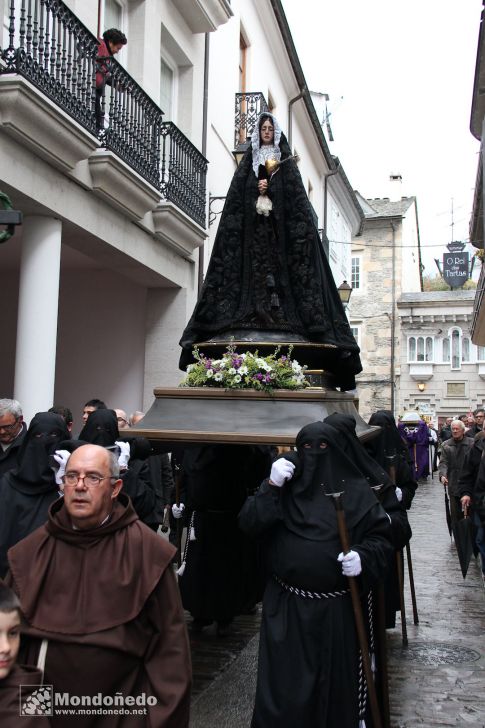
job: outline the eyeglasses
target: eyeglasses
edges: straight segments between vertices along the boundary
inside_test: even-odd
[[[4,430],[6,432],[13,432],[14,430],[18,425],[19,420],[18,419],[13,422],[13,423],[6,425],[0,425],[0,430]]]
[[[118,480],[117,476],[101,476],[91,473],[81,477],[78,473],[72,472],[68,472],[62,477],[63,484],[72,487],[76,486],[81,479],[85,487],[92,488],[98,487],[102,481],[107,479],[114,480]]]

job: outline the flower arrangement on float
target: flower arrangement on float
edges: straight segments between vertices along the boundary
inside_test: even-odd
[[[234,346],[228,346],[226,351],[221,358],[211,358],[201,353],[196,346],[192,352],[196,363],[188,365],[185,377],[180,386],[189,387],[216,387],[228,389],[253,389],[261,391],[270,391],[278,389],[297,390],[309,386],[308,382],[305,377],[306,366],[302,366],[296,360],[291,358],[292,347],[290,347],[287,355],[281,354],[279,346],[273,354],[264,357],[259,355],[258,351],[252,352],[238,353]]]

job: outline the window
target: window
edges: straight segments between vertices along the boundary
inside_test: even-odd
[[[412,336],[408,338],[408,362],[430,362],[434,361],[434,342],[433,337],[427,336]]]
[[[459,370],[461,367],[461,329],[456,328],[450,331],[451,347],[451,370]]]
[[[112,28],[123,30],[123,4],[115,0],[105,0],[104,4],[104,8],[103,31]]]
[[[240,44],[239,67],[239,89],[240,93],[246,93],[246,83],[247,61],[247,51],[248,45],[244,37],[242,31],[240,34]]]
[[[173,99],[174,73],[171,67],[167,64],[163,58],[161,60],[160,87],[160,107],[164,113],[164,121],[168,121],[173,120],[174,115],[173,104]]]
[[[442,343],[442,360],[445,364],[450,362],[450,342],[449,338],[445,338]]]
[[[352,289],[361,289],[361,260],[360,256],[352,256],[351,261],[351,283]]]
[[[350,326],[352,335],[353,335],[356,341],[358,346],[361,347],[361,324],[351,323]]]
[[[477,361],[481,362],[484,361],[485,361],[485,347],[483,346],[477,346]]]
[[[470,362],[470,339],[467,337],[463,337],[462,342],[462,363],[466,363]]]

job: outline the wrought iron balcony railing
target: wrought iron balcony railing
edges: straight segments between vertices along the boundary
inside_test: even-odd
[[[24,76],[89,131],[96,135],[96,125],[94,108],[96,60],[98,41],[66,6],[58,0],[11,0],[8,4],[8,25],[9,47],[2,50],[1,57],[5,64],[2,73],[18,73]]]
[[[101,110],[103,128],[98,132],[105,148],[112,150],[155,187],[160,189],[160,154],[161,126],[163,119],[163,112],[114,58],[98,58],[98,65],[103,68],[107,80],[101,91]]]
[[[8,47],[0,50],[0,73],[17,73],[23,76],[91,133],[99,138],[103,146],[116,154],[161,192],[163,198],[171,200],[200,225],[205,226],[206,214],[206,179],[207,161],[172,122],[163,123],[163,112],[118,62],[113,57],[105,58],[98,57],[99,42],[61,0],[8,0]],[[96,73],[102,71],[103,83],[96,90]]]
[[[162,122],[161,188],[162,197],[171,201],[183,210],[193,219],[205,228],[206,216],[206,183],[207,161],[183,133],[171,122]]]
[[[247,92],[245,93],[236,93],[235,98],[235,150],[240,145],[246,143],[251,137],[255,125],[260,114],[264,111],[269,111],[265,96],[260,92]]]

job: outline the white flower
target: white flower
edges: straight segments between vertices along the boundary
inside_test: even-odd
[[[257,358],[255,358],[255,364],[259,367],[264,367],[266,364],[265,360],[259,357]]]
[[[273,370],[272,366],[265,361],[263,360],[261,365],[260,366],[267,372],[269,372]]]
[[[195,365],[196,364],[189,364],[186,369],[187,374],[191,372],[194,369]]]
[[[248,367],[244,365],[239,368],[239,373],[242,375],[244,375],[248,373]]]
[[[302,370],[302,368],[298,361],[294,360],[293,362],[292,360],[292,370],[296,373],[300,373]]]
[[[227,365],[227,361],[225,359],[221,359],[223,360],[220,360],[220,369],[224,369]]]
[[[211,378],[214,374],[214,371],[212,369],[208,369],[207,371],[206,369],[206,376],[207,378]]]
[[[235,378],[232,380],[236,383],[239,383],[241,381],[241,377],[238,373],[237,375],[233,377]]]
[[[236,369],[233,367],[232,367],[228,370],[228,374],[233,375],[237,374],[236,373]]]
[[[214,380],[217,381],[222,381],[223,377],[223,373],[221,372],[217,372],[214,376]]]
[[[239,357],[240,358],[243,360],[245,360],[247,355],[244,353],[242,354],[240,354]]]
[[[215,368],[219,367],[221,364],[221,360],[213,360],[212,363]]]

